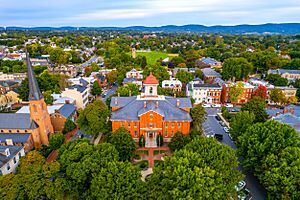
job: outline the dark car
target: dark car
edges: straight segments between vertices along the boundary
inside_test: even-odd
[[[216,115],[215,117],[219,122],[221,120],[220,116]]]
[[[223,135],[221,134],[215,134],[214,137],[218,140],[220,141],[223,140]]]

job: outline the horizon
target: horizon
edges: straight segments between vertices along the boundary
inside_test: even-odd
[[[61,0],[58,2],[54,2],[47,0],[41,1],[29,0],[25,1],[17,0],[8,1],[2,0],[0,11],[0,27],[7,27],[13,26],[22,27],[64,27],[68,26],[75,27],[122,27],[137,26],[156,27],[170,25],[174,25],[178,26],[187,25],[222,26],[251,25],[291,23],[300,23],[300,17],[299,13],[300,7],[300,2],[295,0],[287,0],[283,2],[279,0],[266,0],[262,2],[259,0],[253,0],[250,2],[246,0],[207,0],[200,2],[196,0],[165,0],[161,1],[157,0],[117,0],[113,2],[105,0],[100,1],[92,0],[81,1],[79,0]]]

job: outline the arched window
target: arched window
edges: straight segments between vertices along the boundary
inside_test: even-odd
[[[149,93],[152,94],[153,92],[153,87],[150,87]]]

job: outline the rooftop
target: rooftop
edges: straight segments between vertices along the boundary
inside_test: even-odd
[[[221,78],[221,75],[217,72],[214,70],[210,68],[204,68],[200,70],[203,72],[204,76],[213,76],[217,78]]]
[[[152,72],[150,72],[150,74],[143,82],[143,84],[159,84],[159,82],[156,78],[156,77],[152,75]]]
[[[19,146],[13,146],[9,145],[11,146],[0,146],[0,152],[5,152],[6,149],[9,149],[10,155],[8,156],[4,155],[0,153],[0,167],[1,167],[8,162],[24,148],[25,147]]]
[[[83,93],[87,88],[87,87],[79,85],[71,85],[73,86],[69,86],[68,89],[80,91],[78,92]]]
[[[31,129],[33,126],[33,121],[31,121],[29,113],[0,113],[0,129]]]

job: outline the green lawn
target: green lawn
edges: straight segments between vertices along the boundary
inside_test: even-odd
[[[147,63],[150,64],[155,64],[157,60],[161,59],[160,58],[164,59],[168,57],[172,57],[167,54],[169,53],[162,52],[153,51],[149,52],[136,52],[137,57],[138,55],[145,56],[147,60]]]

